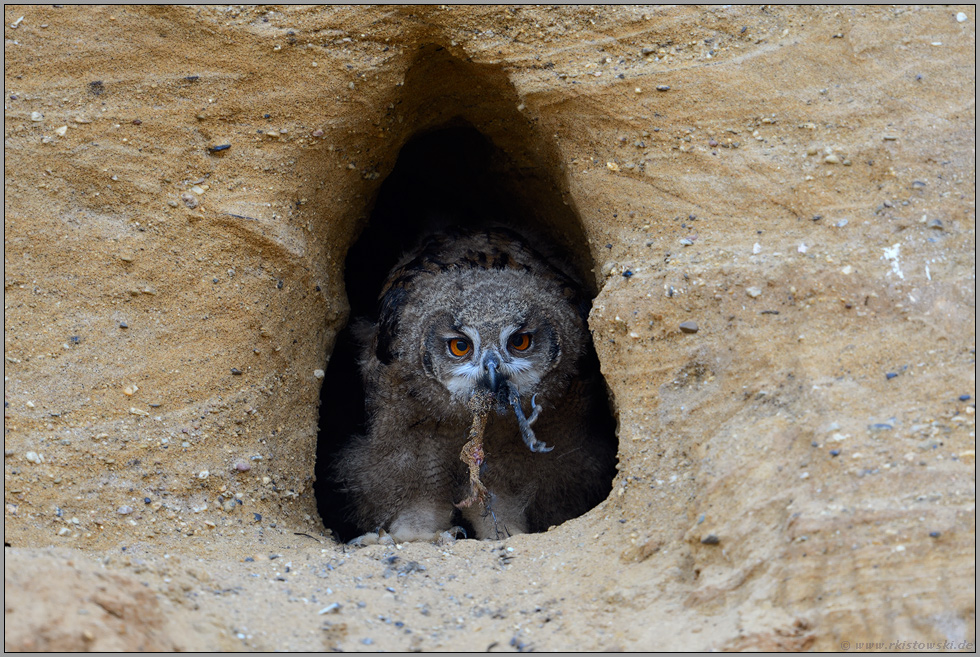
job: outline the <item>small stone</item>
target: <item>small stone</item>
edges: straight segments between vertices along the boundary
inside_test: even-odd
[[[208,147],[209,152],[214,153],[218,153],[223,152],[231,148],[231,144],[219,144],[221,145],[216,145]]]
[[[898,373],[894,372],[889,372],[884,376],[886,376],[886,380],[890,380],[898,376]]]
[[[958,12],[956,15],[956,21],[960,23],[961,23],[965,22],[968,18],[968,16],[963,12]]]
[[[958,397],[959,401],[964,402],[968,401],[972,398],[970,394],[963,394]]]
[[[192,194],[187,192],[181,194],[180,198],[189,209],[195,209],[199,206],[199,202],[197,198]]]
[[[657,85],[656,87],[657,91],[666,92],[664,91],[668,91],[672,88],[668,85]]]
[[[39,454],[33,451],[29,451],[25,453],[24,458],[29,462],[36,464],[42,463],[43,459]]]
[[[204,194],[206,190],[201,186],[197,185],[195,185],[190,188],[190,191],[199,196]]]
[[[831,164],[836,164],[840,163],[840,159],[835,155],[831,154],[832,155],[827,155],[824,159],[824,163]]]
[[[129,327],[128,323],[127,323],[124,321],[120,322],[119,323],[119,328],[124,329],[128,329]]]
[[[717,535],[713,534],[709,534],[701,539],[701,543],[707,545],[716,545],[720,544],[720,539]]]
[[[56,135],[63,137],[67,132],[68,126],[66,125],[58,128],[54,131]]]
[[[128,515],[134,512],[134,508],[128,505],[124,505],[117,509],[117,513],[121,515]]]
[[[314,370],[313,375],[316,379],[323,379],[325,376],[325,371],[321,369],[318,369]]]
[[[44,116],[41,112],[33,111],[30,116],[31,121],[36,122],[40,122],[44,120]]]
[[[611,171],[617,172],[621,169],[620,168],[618,164],[614,162],[607,162],[607,168]]]
[[[937,531],[931,531],[928,535],[932,538],[938,538],[941,536],[941,532]]]
[[[752,298],[756,298],[760,296],[762,292],[761,288],[757,287],[750,287],[746,289],[746,294]]]
[[[832,457],[836,457],[837,456],[841,453],[839,449],[834,449],[829,452]]]
[[[200,471],[196,476],[200,479],[204,479],[208,478],[210,474],[209,470],[204,470]]]
[[[928,221],[927,226],[932,229],[943,230],[943,225],[940,219],[932,219]]]
[[[679,242],[682,246],[690,246],[694,244],[694,240],[690,239],[692,238],[685,237],[680,239]]]
[[[231,374],[237,376],[238,376],[242,375],[242,371],[236,368],[231,368]]]
[[[133,395],[140,389],[135,384],[124,387],[123,393],[129,397]]]
[[[695,321],[688,320],[683,322],[679,325],[681,332],[689,334],[698,333],[696,332],[700,329]]]
[[[250,464],[243,462],[239,462],[235,464],[234,469],[239,472],[248,472],[251,468]]]

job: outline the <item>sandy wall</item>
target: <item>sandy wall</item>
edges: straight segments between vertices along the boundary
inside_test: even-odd
[[[314,649],[834,649],[867,641],[975,642],[975,17],[973,8],[423,7],[6,7],[5,11],[4,366],[5,648]],[[523,183],[540,181],[534,218],[593,268],[597,297],[589,320],[619,422],[620,468],[611,496],[591,513],[546,533],[493,542],[346,548],[330,539],[313,496],[320,383],[337,333],[347,320],[343,259],[367,223],[376,193],[409,138],[461,115],[508,156]]]

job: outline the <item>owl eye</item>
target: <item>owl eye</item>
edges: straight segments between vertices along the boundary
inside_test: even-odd
[[[526,351],[530,346],[532,341],[532,337],[530,333],[519,333],[511,336],[508,341],[511,349],[520,352]]]
[[[448,348],[451,354],[456,357],[463,357],[469,354],[472,348],[471,344],[468,340],[461,338],[452,338],[447,341]]]

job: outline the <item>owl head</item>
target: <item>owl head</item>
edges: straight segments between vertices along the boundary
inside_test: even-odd
[[[426,380],[429,389],[417,395],[436,405],[447,403],[462,413],[471,397],[479,391],[495,394],[501,412],[517,398],[531,400],[535,395],[543,399],[560,394],[568,384],[588,335],[577,289],[571,280],[530,248],[519,236],[502,228],[461,234],[434,236],[415,257],[393,270],[381,296],[381,310],[375,346],[379,362],[414,370]]]

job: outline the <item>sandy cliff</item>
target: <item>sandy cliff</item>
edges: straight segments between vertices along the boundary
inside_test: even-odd
[[[5,7],[4,349],[5,649],[363,650],[836,649],[866,642],[975,642],[975,13],[970,7],[599,7]],[[618,421],[620,467],[609,498],[586,515],[545,533],[498,541],[349,548],[332,540],[313,497],[320,386],[337,334],[349,317],[343,264],[405,142],[461,116],[502,154],[501,185],[517,184],[531,220],[572,254],[597,291],[590,322]]]

